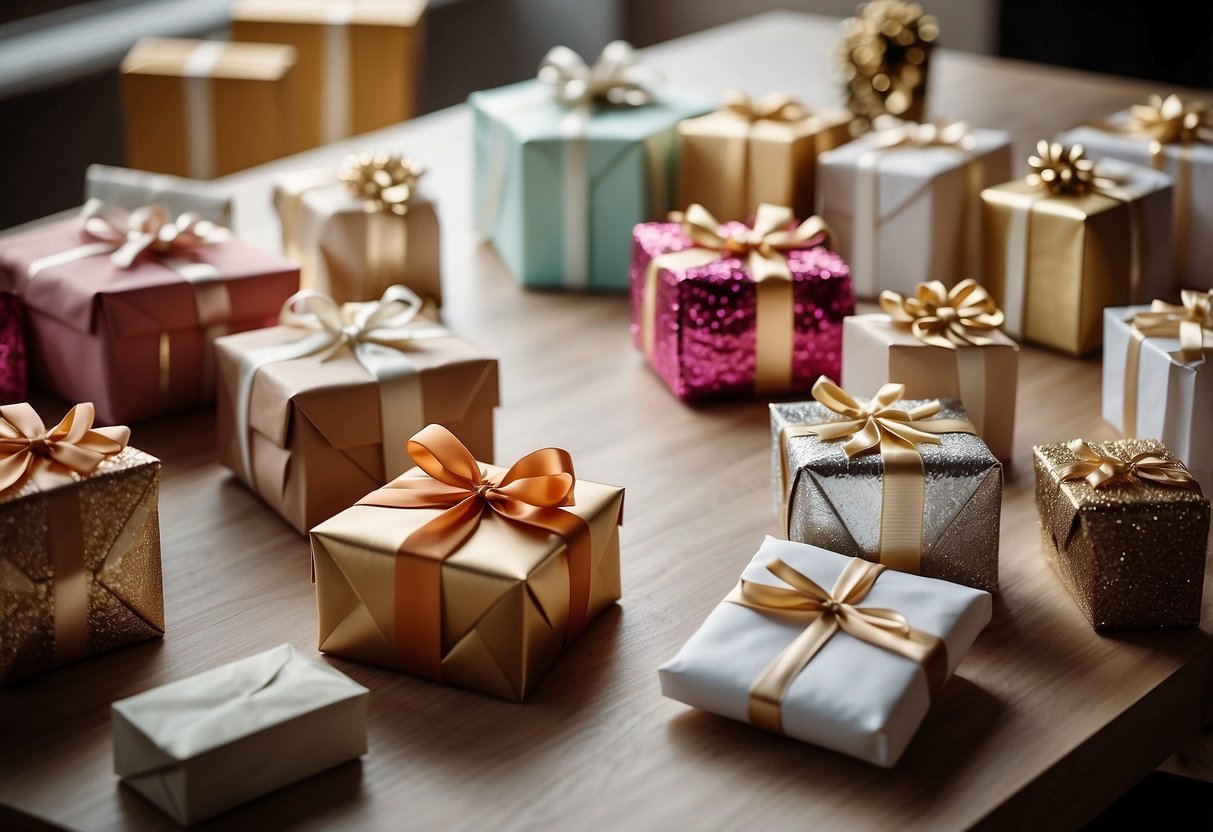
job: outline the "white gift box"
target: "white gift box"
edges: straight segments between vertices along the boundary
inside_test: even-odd
[[[183,825],[193,823],[366,753],[367,690],[332,667],[307,657],[288,644],[112,704],[115,772],[131,787]]]
[[[973,148],[899,146],[881,150],[877,134],[869,134],[819,155],[817,208],[834,233],[835,249],[850,263],[855,295],[871,299],[887,289],[909,296],[920,282],[939,278],[949,287],[965,277],[977,277],[982,260],[980,190],[1012,178],[1010,135],[1003,130],[973,129]]]
[[[170,175],[96,164],[87,167],[85,182],[85,200],[96,199],[133,211],[140,207],[154,203],[163,205],[172,217],[191,212],[207,220],[231,229],[233,224],[233,203],[230,195],[211,183]]]
[[[1179,354],[1180,344],[1178,338],[1147,337],[1141,344],[1137,377],[1136,438],[1157,438],[1186,465],[1199,483],[1213,483],[1213,369],[1207,360],[1185,363]],[[1107,308],[1104,313],[1104,339],[1102,405],[1103,418],[1124,434],[1127,430],[1125,415],[1126,367],[1131,337],[1130,319],[1137,313],[1148,311],[1150,306]]]
[[[885,767],[894,766],[928,711],[930,700],[926,673],[918,663],[837,631],[793,681],[781,704],[782,727],[786,735]],[[802,632],[805,626],[727,601],[718,605],[672,660],[658,669],[663,694],[698,708],[746,722],[750,687],[776,656]],[[903,614],[912,628],[940,637],[946,646],[949,677],[991,617],[992,603],[990,594],[952,583],[885,569],[858,606],[890,609]],[[778,558],[829,591],[851,559],[813,546],[767,538],[741,576],[746,580],[778,587],[782,583],[764,567]]]

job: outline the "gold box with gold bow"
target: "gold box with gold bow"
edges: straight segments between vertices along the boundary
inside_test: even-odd
[[[770,404],[773,445],[772,459],[776,501],[788,539],[880,563],[897,570],[962,583],[985,591],[997,591],[1002,469],[955,399],[906,400],[904,384],[886,384],[870,399],[857,399],[823,376],[813,387],[814,402]]]
[[[1071,442],[1036,446],[1033,451],[1042,543],[1047,558],[1095,630],[1111,630],[1193,626],[1199,625],[1210,521],[1210,505],[1192,474],[1156,439],[1125,439],[1089,444],[1080,439]]]
[[[983,282],[1005,314],[1005,330],[1013,337],[1076,355],[1084,355],[1100,347],[1102,309],[1168,296],[1171,286],[1172,184],[1165,173],[1108,159],[1094,163],[1082,147],[1040,142],[1030,161],[1032,174],[981,191],[983,229],[985,238]]]
[[[624,489],[576,479],[569,453],[550,447],[526,455],[507,470],[479,462],[451,432],[432,424],[408,440],[409,454],[418,466],[311,530],[319,616],[319,646],[322,651],[404,671],[414,675],[519,701],[529,695],[566,645],[581,633],[586,624],[620,597],[619,537]]]
[[[128,446],[129,430],[124,427],[93,428],[94,410],[88,403],[75,406],[60,423],[49,429],[29,404],[0,405],[0,684],[164,634],[164,613],[158,516],[159,460]]]

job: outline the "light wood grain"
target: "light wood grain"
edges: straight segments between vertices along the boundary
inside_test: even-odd
[[[659,696],[656,672],[727,592],[765,534],[773,531],[766,406],[760,401],[687,408],[669,394],[631,347],[626,299],[522,291],[470,232],[470,115],[460,108],[229,178],[238,198],[238,231],[276,246],[268,183],[274,171],[336,164],[346,152],[371,143],[401,147],[429,165],[428,185],[439,199],[450,326],[501,358],[498,462],[551,443],[571,450],[580,476],[628,487],[623,543],[624,599],[570,648],[530,701],[520,706],[334,658],[332,663],[372,689],[368,756],[271,796],[200,829],[798,828],[849,829],[1070,828],[1088,819],[1166,757],[1198,727],[1210,662],[1209,638],[1200,630],[1104,637],[1095,635],[1041,557],[1032,494],[1030,447],[1034,442],[1113,436],[1099,418],[1099,364],[1026,349],[1022,354],[1015,460],[1007,478],[1001,546],[1002,587],[993,622],[950,682],[897,769],[886,771],[686,708]],[[0,694],[0,801],[68,826],[92,830],[173,828],[157,811],[115,782],[110,765],[109,702],[286,641],[314,648],[315,615],[306,544],[215,463],[212,416],[198,413],[136,426],[134,443],[164,460],[162,516],[168,631],[166,639],[55,672]],[[1150,85],[943,51],[934,76],[933,109],[980,125],[1012,129],[1021,158],[1037,137],[1127,104],[1153,90]],[[827,71],[832,21],[778,13],[683,39],[646,53],[674,84],[712,94],[736,85],[757,92],[788,88],[814,104],[838,101]]]

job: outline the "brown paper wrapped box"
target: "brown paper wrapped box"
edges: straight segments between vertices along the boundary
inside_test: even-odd
[[[1067,467],[1087,460],[1092,469],[1102,464],[1098,457],[1108,455],[1127,462],[1141,455],[1152,455],[1155,467],[1178,464],[1160,441],[1144,439],[1125,439],[1084,445],[1077,442],[1036,446],[1033,451],[1037,500],[1043,550],[1086,618],[1097,631],[1192,626],[1199,625],[1210,519],[1210,502],[1196,489],[1161,483],[1130,473],[1121,465],[1113,481],[1094,487],[1085,477],[1085,469],[1078,468],[1075,479],[1064,479]]]

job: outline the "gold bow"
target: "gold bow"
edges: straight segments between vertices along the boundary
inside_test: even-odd
[[[0,406],[0,494],[31,479],[43,490],[71,480],[71,473],[90,474],[107,457],[120,453],[129,442],[130,429],[123,426],[92,428],[95,412],[93,403],[81,403],[73,407],[59,424],[48,430],[34,409],[27,402]]]
[[[128,211],[117,206],[92,199],[84,208],[84,233],[102,242],[112,244],[111,263],[120,268],[130,268],[141,254],[148,252],[164,255],[187,253],[190,249],[229,238],[228,230],[191,212],[184,213],[173,219],[162,205],[152,204]]]
[[[752,228],[729,227],[720,222],[703,206],[696,203],[688,207],[681,221],[684,233],[694,241],[697,248],[718,252],[727,257],[739,257],[744,259],[746,268],[756,283],[772,277],[790,281],[791,273],[787,263],[787,252],[821,245],[830,246],[831,232],[825,221],[818,216],[812,216],[793,228],[794,217],[790,207],[759,204]]]
[[[879,299],[880,307],[896,323],[909,325],[914,336],[925,343],[950,349],[960,346],[984,346],[995,342],[984,334],[998,330],[1003,325],[1004,316],[989,293],[974,280],[966,278],[949,291],[940,280],[921,283],[917,286],[915,297],[909,298],[888,290],[882,292]]]
[[[976,139],[971,128],[966,122],[945,118],[923,122],[909,121],[886,115],[875,117],[872,124],[874,144],[878,148],[905,147],[951,147],[969,151],[976,147]]]
[[[1203,358],[1205,349],[1213,348],[1213,290],[1203,292],[1192,290],[1183,290],[1181,294],[1181,305],[1175,305],[1159,300],[1154,300],[1149,311],[1136,313],[1131,320],[1132,326],[1144,337],[1178,338],[1180,342],[1180,357],[1185,364]]]
[[[603,101],[612,105],[639,106],[651,103],[655,97],[653,89],[659,79],[656,72],[640,62],[638,54],[632,45],[621,39],[607,44],[592,66],[587,65],[581,56],[566,46],[553,47],[545,56],[538,71],[538,79],[552,88],[557,100],[565,106],[587,106],[596,101]]]
[[[1062,481],[1084,479],[1094,488],[1128,484],[1134,481],[1146,481],[1161,485],[1182,488],[1200,493],[1200,486],[1181,462],[1148,453],[1140,453],[1126,460],[1109,453],[1100,453],[1081,439],[1076,439],[1067,444],[1070,450],[1078,457],[1077,461],[1060,464],[1057,469]]]
[[[856,639],[904,657],[921,665],[926,675],[929,691],[933,696],[947,679],[947,656],[945,643],[937,637],[911,628],[903,614],[888,609],[857,606],[868,594],[885,567],[856,558],[847,563],[830,593],[779,558],[767,566],[768,571],[785,583],[788,588],[775,587],[742,579],[727,601],[761,612],[806,623],[806,629],[768,665],[750,687],[747,718],[754,726],[782,734],[781,704],[792,683],[824,645],[840,630]]]
[[[788,93],[772,93],[760,98],[750,96],[739,90],[730,90],[725,93],[724,98],[726,111],[733,115],[740,117],[752,122],[759,121],[797,122],[809,118],[809,112],[795,97]]]
[[[869,122],[881,114],[920,119],[923,113],[929,56],[933,41],[938,37],[938,24],[934,17],[925,13],[920,5],[899,0],[871,0],[858,7],[856,16],[844,20],[841,27],[842,36],[836,49],[837,62],[848,106],[861,122]]]
[[[382,212],[402,216],[406,214],[419,179],[425,171],[423,167],[412,159],[397,153],[382,151],[364,151],[346,158],[338,177],[355,197],[361,199],[364,210],[370,213]]]
[[[1129,120],[1123,126],[1123,131],[1163,144],[1206,142],[1213,141],[1213,127],[1206,106],[1201,102],[1187,102],[1175,93],[1164,98],[1156,94],[1150,96],[1147,103],[1133,105],[1129,111]]]
[[[1036,154],[1029,157],[1029,166],[1032,172],[1025,178],[1029,185],[1056,195],[1064,194],[1079,195],[1094,191],[1105,191],[1115,188],[1117,183],[1113,180],[1095,175],[1095,162],[1087,157],[1082,144],[1067,146],[1055,141],[1039,140]]]

